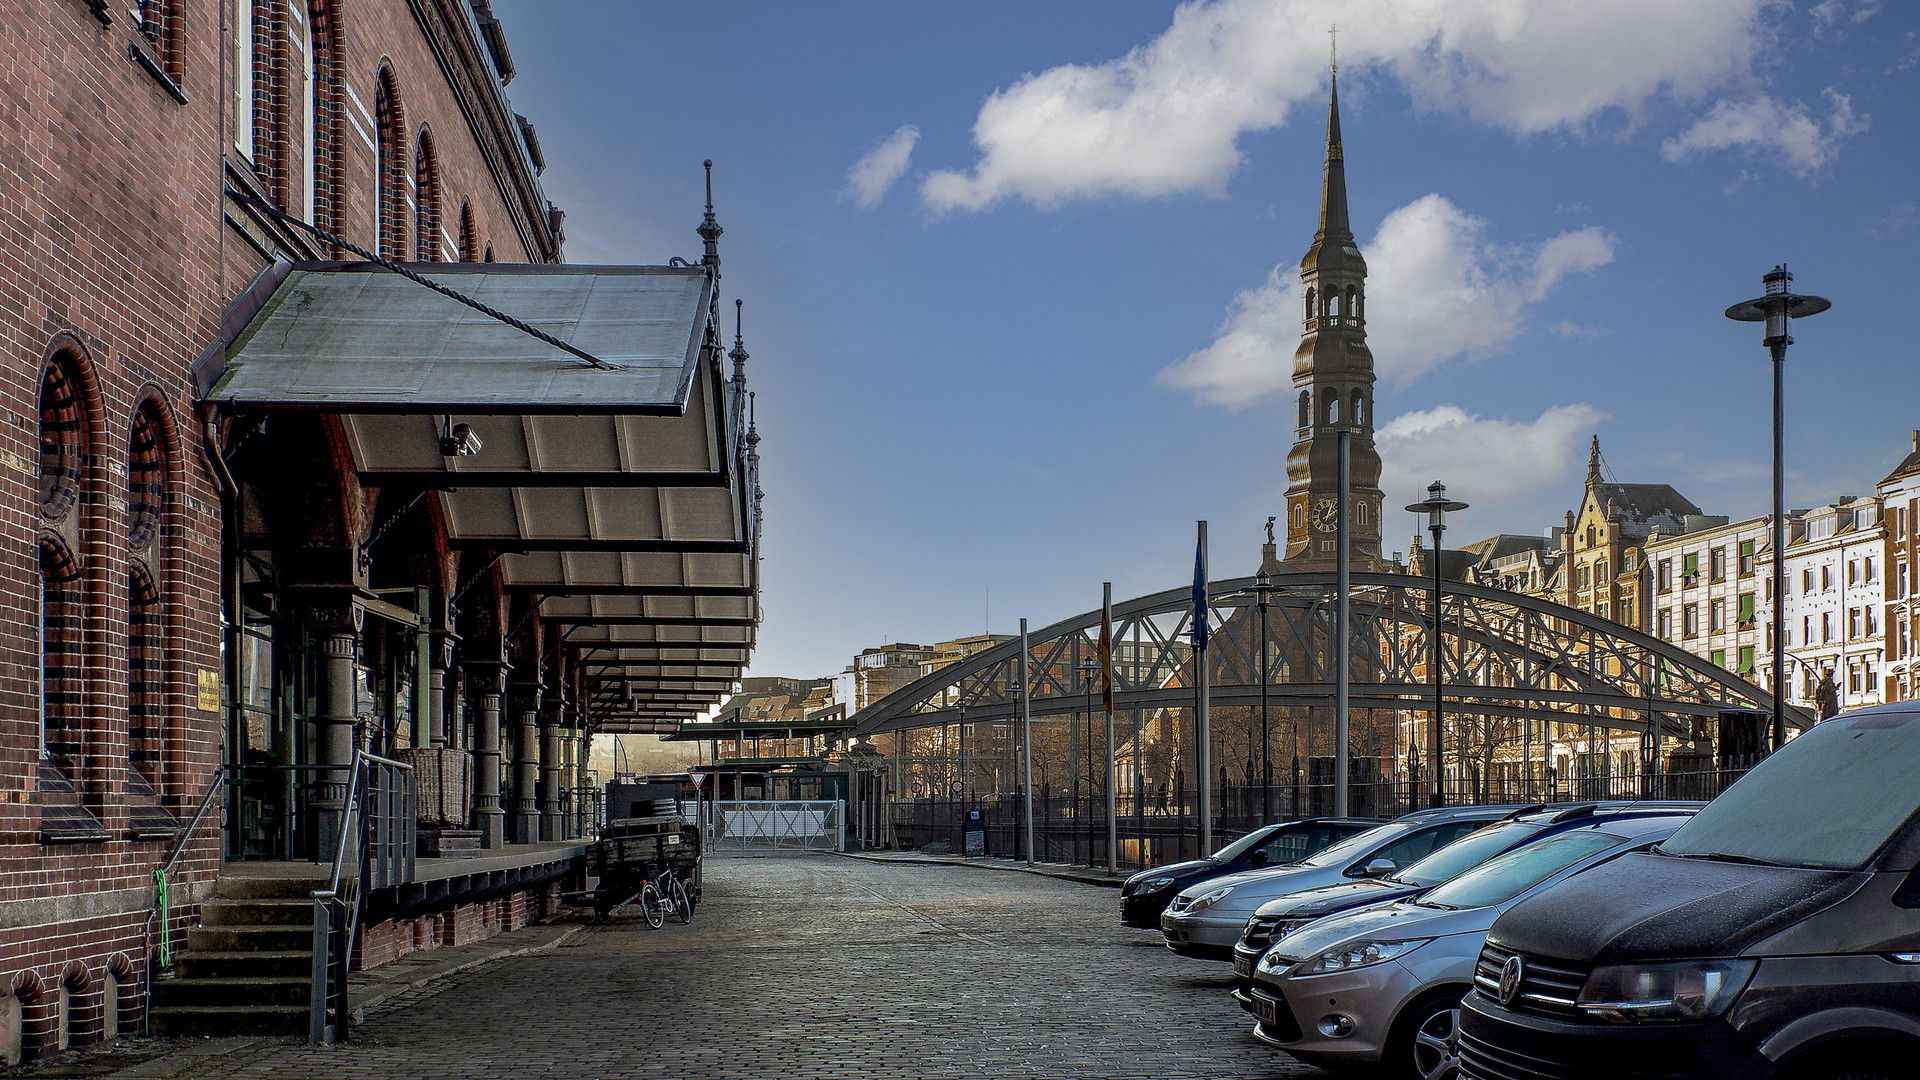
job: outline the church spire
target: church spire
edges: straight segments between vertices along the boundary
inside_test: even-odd
[[[1330,74],[1330,99],[1327,129],[1327,147],[1319,228],[1315,238],[1316,244],[1329,240],[1351,244],[1352,238],[1349,221],[1343,153],[1337,95],[1337,71]]]

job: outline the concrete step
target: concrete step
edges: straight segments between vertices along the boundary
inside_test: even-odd
[[[304,948],[310,956],[313,942],[313,931],[310,923],[306,925],[238,925],[200,926],[189,929],[188,946],[190,951],[292,951]]]
[[[158,1035],[204,1035],[221,1036],[294,1034],[309,1031],[311,1010],[305,1006],[277,1005],[231,1005],[217,1006],[195,1005],[191,1006],[156,1006],[149,1014],[154,1033]]]
[[[311,994],[311,978],[293,977],[181,977],[155,980],[152,987],[154,1008],[192,1008],[202,1006],[308,1006]]]
[[[304,925],[311,929],[314,917],[314,905],[311,899],[215,899],[201,906],[202,925],[215,926],[270,925],[281,926]]]
[[[286,876],[249,875],[243,870],[233,869],[234,864],[228,864],[228,868],[222,870],[216,881],[216,896],[223,899],[245,900],[258,899],[310,899],[313,892],[327,887],[329,879],[316,867],[312,875]]]
[[[237,951],[233,950],[188,950],[178,953],[175,959],[180,978],[196,979],[217,978],[294,978],[310,976],[312,964],[311,940],[309,936],[306,950]]]

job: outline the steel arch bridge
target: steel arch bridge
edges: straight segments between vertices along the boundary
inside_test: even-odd
[[[1691,718],[1709,718],[1729,709],[1771,710],[1773,695],[1700,657],[1592,613],[1485,586],[1449,581],[1441,585],[1441,693],[1446,721],[1498,719],[1560,724],[1646,737],[1687,737]],[[1375,728],[1371,750],[1356,730],[1353,753],[1398,756],[1400,727],[1429,716],[1434,692],[1427,671],[1433,628],[1433,580],[1402,574],[1358,573],[1350,575],[1351,648],[1349,704],[1356,729],[1365,715]],[[1333,707],[1336,687],[1332,635],[1336,597],[1334,573],[1285,572],[1275,575],[1266,616],[1267,700],[1282,722]],[[1191,643],[1191,589],[1183,587],[1113,605],[1114,712],[1184,710],[1194,704],[1195,660]],[[948,725],[1003,722],[1018,717],[1019,642],[1015,638],[924,676],[855,714],[856,734],[866,736]],[[1250,577],[1210,583],[1208,663],[1213,710],[1248,709],[1261,703],[1260,612]],[[1028,683],[1032,716],[1039,720],[1089,711],[1078,665],[1096,655],[1101,613],[1096,609],[1029,634]],[[1788,705],[1787,723],[1804,729],[1813,718]],[[1393,749],[1385,747],[1378,730],[1383,722],[1395,730]]]

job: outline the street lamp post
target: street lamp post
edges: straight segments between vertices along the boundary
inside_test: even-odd
[[[1793,277],[1782,263],[1763,276],[1764,296],[1728,307],[1724,315],[1734,321],[1765,323],[1763,344],[1768,348],[1772,362],[1773,376],[1772,480],[1773,486],[1772,542],[1773,546],[1772,661],[1773,675],[1772,742],[1776,750],[1785,743],[1785,733],[1782,691],[1784,680],[1785,656],[1783,631],[1785,518],[1783,478],[1783,389],[1786,349],[1791,343],[1790,320],[1819,314],[1831,307],[1828,299],[1793,294],[1788,290]]]
[[[1094,676],[1099,672],[1099,665],[1089,656],[1077,668],[1080,675],[1085,696],[1084,722],[1086,735],[1082,741],[1085,758],[1083,762],[1074,762],[1076,773],[1082,763],[1087,765],[1087,778],[1090,789],[1092,781],[1092,764],[1091,699]],[[1084,817],[1084,827],[1087,838],[1087,865],[1091,866],[1093,862],[1094,835],[1091,808],[1092,791],[1089,790],[1087,811]],[[1076,774],[1074,787],[1075,815],[1080,815],[1079,785],[1080,777]]]
[[[1253,583],[1246,591],[1256,595],[1259,614],[1259,651],[1258,674],[1260,681],[1260,728],[1261,748],[1260,761],[1263,793],[1262,804],[1262,824],[1272,823],[1273,817],[1271,798],[1272,769],[1268,712],[1270,669],[1268,635],[1268,617],[1270,594],[1277,588],[1264,568],[1256,573]],[[1298,817],[1296,805],[1294,817]]]
[[[1447,499],[1444,485],[1437,480],[1429,485],[1427,500],[1404,507],[1411,513],[1428,513],[1432,542],[1431,559],[1433,563],[1432,621],[1429,674],[1433,695],[1428,768],[1432,778],[1432,806],[1445,806],[1442,727],[1443,699],[1441,624],[1441,600],[1442,584],[1441,567],[1442,535],[1445,529],[1444,517],[1447,512],[1468,509],[1465,503]]]
[[[1033,811],[1031,729],[1030,699],[1027,693],[1029,648],[1028,641],[1027,620],[1022,618],[1019,623],[1020,654],[1016,674],[1018,682],[1011,689],[1014,704],[1018,706],[1021,719],[1022,759],[1022,786],[1024,814],[1024,832],[1026,864],[1031,867],[1035,864]]]

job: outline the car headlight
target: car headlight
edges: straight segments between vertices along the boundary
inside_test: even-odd
[[[1270,932],[1270,941],[1277,942],[1281,938],[1298,930],[1317,920],[1309,917],[1283,919],[1273,926]]]
[[[1140,883],[1135,890],[1139,892],[1156,892],[1167,888],[1173,885],[1176,880],[1172,877],[1158,877]]]
[[[1218,902],[1232,892],[1234,886],[1227,886],[1211,890],[1192,899],[1185,909],[1190,912],[1204,909]]]
[[[1575,1002],[1583,1011],[1615,1021],[1681,1021],[1709,1019],[1723,1014],[1749,983],[1757,966],[1756,960],[1704,960],[1687,962],[1597,967],[1588,977]]]
[[[1323,952],[1304,962],[1295,973],[1296,976],[1320,974],[1369,966],[1389,961],[1414,951],[1433,939],[1415,939],[1399,941],[1360,941]]]

